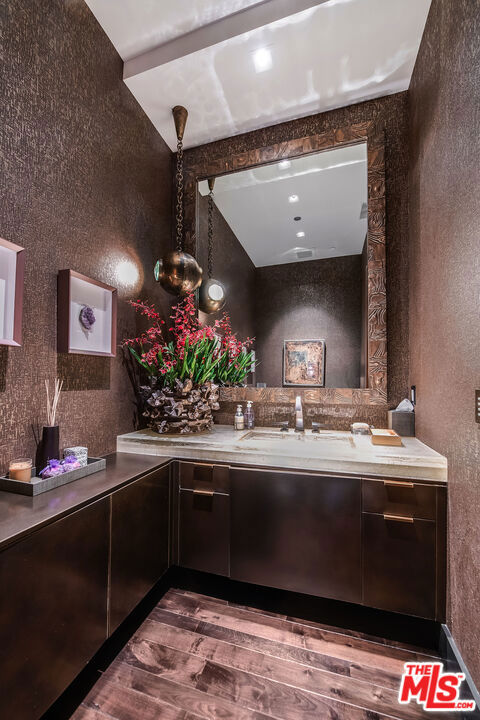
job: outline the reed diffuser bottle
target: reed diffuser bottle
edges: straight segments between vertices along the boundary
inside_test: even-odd
[[[43,427],[40,453],[42,469],[46,466],[49,460],[55,459],[59,459],[59,427],[56,421],[56,417],[59,400],[63,382],[57,378],[55,381],[54,392],[50,397],[49,384],[48,380],[45,381],[47,400],[47,425]]]

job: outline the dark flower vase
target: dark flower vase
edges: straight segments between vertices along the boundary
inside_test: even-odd
[[[59,425],[53,426],[44,426],[43,428],[41,446],[41,461],[42,467],[38,469],[38,473],[46,466],[49,460],[54,459],[59,459]]]

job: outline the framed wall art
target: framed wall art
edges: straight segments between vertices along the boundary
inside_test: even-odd
[[[0,345],[20,346],[22,341],[22,318],[24,271],[24,248],[0,238]]]
[[[308,340],[284,340],[283,363],[283,386],[289,386],[320,387],[324,387],[325,383],[325,340],[321,339],[312,339]]]
[[[68,269],[59,271],[58,280],[57,345],[59,352],[68,353],[114,357],[116,353],[117,289],[96,280],[87,277],[73,270]]]

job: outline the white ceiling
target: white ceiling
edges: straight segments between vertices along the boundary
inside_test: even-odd
[[[185,136],[185,147],[193,146],[261,127],[407,89],[409,84],[431,0],[265,0],[111,0],[85,0],[125,61],[124,72],[125,82],[162,136],[174,150],[176,144],[171,109],[176,104],[185,105],[190,112]],[[271,54],[271,69],[255,72],[254,55],[263,48]]]
[[[367,218],[359,219],[363,203],[367,203],[367,162],[366,143],[335,149],[292,160],[289,168],[284,168],[277,163],[216,178],[214,189],[216,205],[257,267],[331,257],[336,257],[361,253],[367,231]],[[208,193],[207,181],[203,181],[198,188],[203,195]],[[309,257],[298,257],[297,252],[312,251]],[[298,195],[298,201],[290,204],[289,199],[293,195]],[[306,234],[302,239],[295,236],[300,230]],[[294,221],[294,216],[301,216],[301,221]]]

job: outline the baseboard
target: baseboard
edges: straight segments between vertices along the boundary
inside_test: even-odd
[[[459,718],[470,718],[470,720],[478,720],[480,717],[480,694],[456,644],[448,627],[446,624],[442,624],[441,629],[439,650],[447,668],[456,672],[462,672],[465,676],[464,692],[461,695],[467,699],[472,699],[476,702],[476,707],[475,711],[466,713],[459,715]]]

